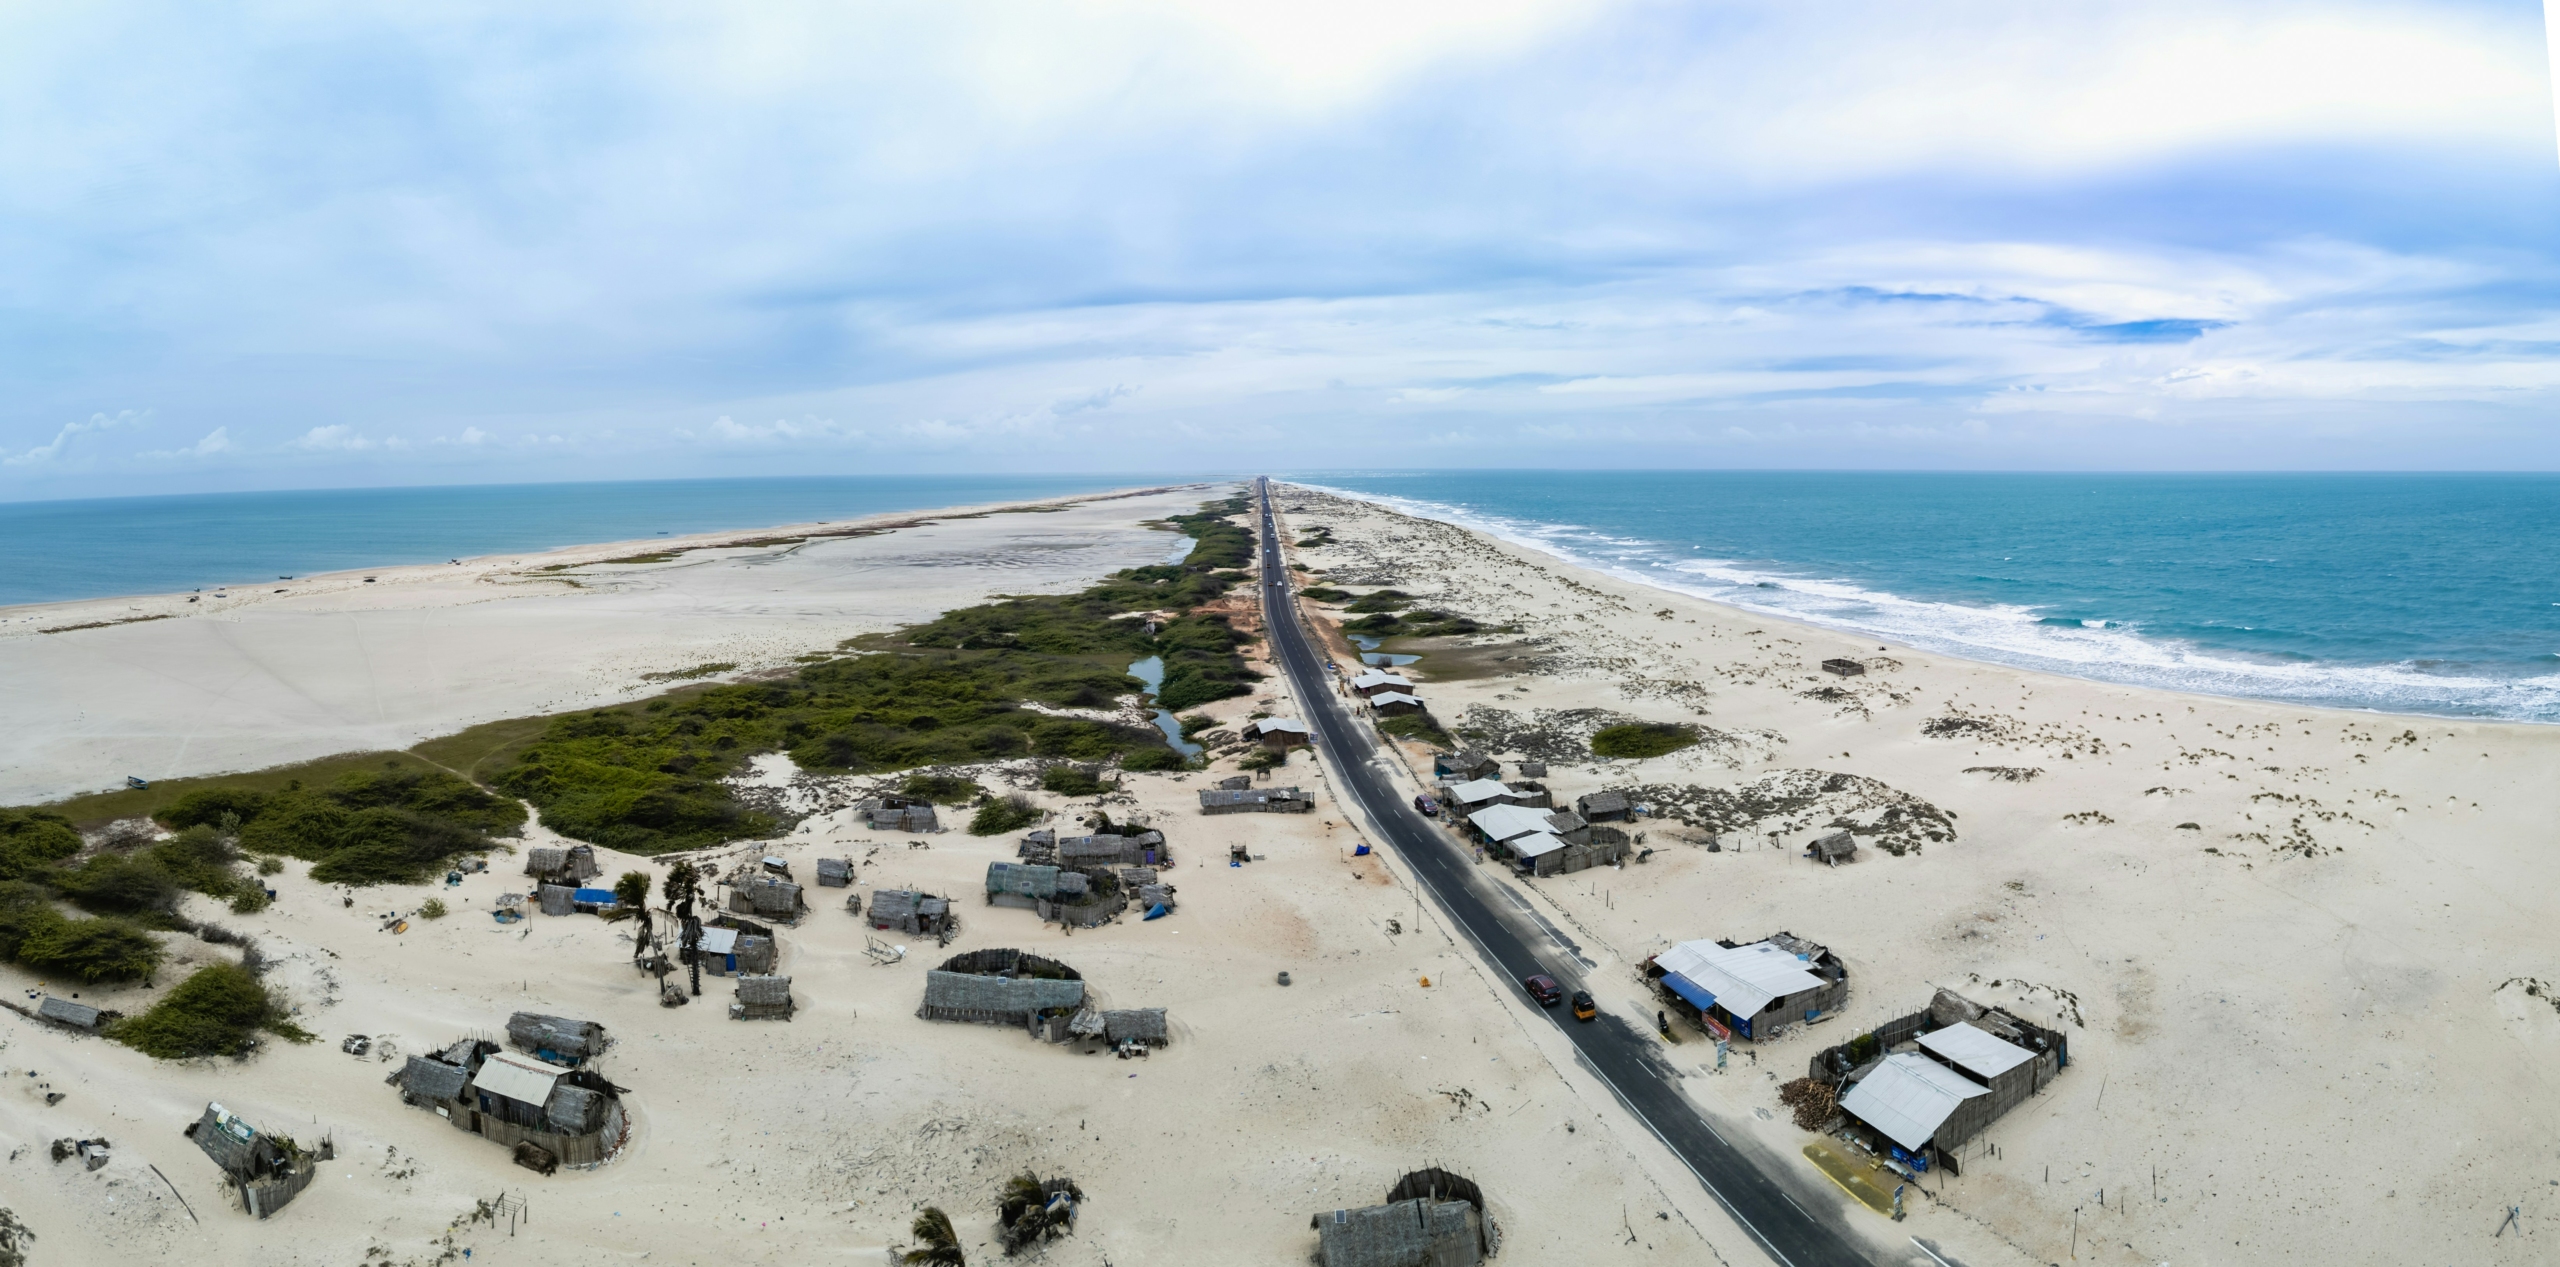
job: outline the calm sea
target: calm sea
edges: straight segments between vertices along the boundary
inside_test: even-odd
[[[389,566],[588,543],[858,517],[899,511],[1039,498],[1149,483],[1144,477],[1088,476],[929,476],[739,479],[242,493],[0,504],[0,605],[173,591],[346,569]]]
[[[2560,476],[1885,474],[1665,472],[1322,472],[1291,477],[1479,528],[1629,578],[1738,606],[1966,657],[2133,685],[2410,713],[2560,722]]]

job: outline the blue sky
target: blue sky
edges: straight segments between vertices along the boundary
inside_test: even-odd
[[[1553,1],[929,3],[485,6],[7,4],[0,24],[0,499],[232,488],[921,470],[1144,470],[1484,465],[1982,468],[2560,468],[2560,164],[2542,11],[2528,3],[1566,3]]]

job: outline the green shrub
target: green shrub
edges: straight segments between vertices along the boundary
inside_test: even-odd
[[[160,823],[176,831],[196,826],[219,826],[225,814],[235,815],[241,823],[255,819],[268,800],[267,794],[250,788],[224,785],[194,789],[179,797],[155,816]]]
[[[1283,767],[1287,763],[1289,749],[1257,748],[1239,760],[1238,769],[1251,772]]]
[[[224,963],[200,969],[141,1015],[116,1022],[106,1035],[159,1059],[181,1059],[217,1055],[242,1056],[252,1047],[261,1028],[295,1042],[309,1042],[314,1036],[290,1022],[280,1001],[245,967]]]
[[[428,898],[420,907],[418,913],[422,919],[433,920],[444,918],[449,912],[447,905],[441,898]],[[643,876],[643,893],[645,897],[646,882]]]
[[[1318,586],[1304,588],[1297,592],[1304,598],[1325,603],[1341,603],[1354,597],[1349,591],[1329,587]]]
[[[1419,740],[1443,749],[1454,749],[1455,743],[1428,713],[1412,713],[1380,720],[1376,728],[1382,734]]]
[[[85,844],[77,830],[63,816],[39,810],[0,808],[0,880],[24,879],[41,874],[54,863],[77,855]]]
[[[230,901],[230,911],[239,914],[251,914],[265,909],[272,903],[265,888],[258,883],[247,883],[236,890]]]
[[[962,805],[975,802],[987,795],[986,790],[973,780],[961,776],[916,774],[903,781],[901,791],[905,795],[943,805]]]
[[[1061,795],[1076,797],[1099,795],[1111,786],[1098,778],[1094,770],[1087,767],[1061,764],[1049,767],[1042,772],[1041,786],[1044,790]]]
[[[1408,606],[1415,600],[1401,591],[1393,589],[1383,589],[1362,597],[1348,604],[1345,610],[1355,612],[1369,613],[1394,611]]]
[[[1695,744],[1699,740],[1695,729],[1685,725],[1662,723],[1632,723],[1602,729],[1593,735],[1590,748],[1599,756],[1621,758],[1644,758],[1657,757]]]
[[[149,978],[161,963],[164,953],[158,941],[147,932],[123,920],[110,918],[69,919],[48,908],[34,908],[14,953],[17,962],[36,971],[72,974],[89,983],[134,981]]]
[[[1170,747],[1144,748],[1128,754],[1122,760],[1121,769],[1134,772],[1144,772],[1189,769],[1190,760]]]
[[[1004,797],[991,799],[979,806],[968,824],[969,833],[976,836],[990,836],[1006,834],[1029,826],[1040,819],[1041,811],[1026,797],[1018,793]]]
[[[285,867],[281,858],[270,855],[259,857],[256,862],[255,869],[260,876],[272,876],[281,873]]]
[[[53,874],[53,883],[68,899],[87,910],[119,914],[164,917],[174,911],[182,889],[157,859],[146,853],[127,856],[103,854],[92,856],[81,867],[61,869]]]

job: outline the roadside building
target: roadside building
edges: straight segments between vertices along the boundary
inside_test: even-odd
[[[1380,693],[1389,692],[1413,693],[1414,683],[1403,676],[1372,669],[1354,677],[1348,681],[1349,690],[1365,698],[1371,698]]]
[[[1897,1018],[1814,1056],[1808,1072],[1813,1079],[1845,1088],[1838,1105],[1854,1124],[1874,1132],[1880,1149],[1929,1159],[1951,1170],[1960,1170],[1961,1148],[2003,1115],[2042,1091],[2068,1063],[2068,1037],[1998,1008],[1987,1008],[1942,988],[1927,1009]]]
[[[1301,720],[1286,718],[1266,718],[1247,723],[1242,729],[1244,736],[1274,750],[1306,745],[1311,741],[1312,733],[1308,725]]]
[[[1462,782],[1480,779],[1489,779],[1499,773],[1499,763],[1479,753],[1463,750],[1457,752],[1436,755],[1434,759],[1434,776],[1440,780]]]
[[[1520,806],[1526,804],[1523,795],[1508,785],[1492,779],[1475,779],[1447,786],[1443,789],[1442,798],[1443,804],[1456,807],[1461,813],[1469,813],[1496,805]]]
[[[1403,716],[1423,712],[1423,702],[1417,697],[1401,692],[1383,691],[1368,697],[1368,704],[1376,715],[1383,717]]]
[[[1197,793],[1203,814],[1262,813],[1309,813],[1316,807],[1312,796],[1297,787],[1252,788],[1247,780],[1230,780],[1248,784],[1242,787],[1205,789]]]
[[[1621,822],[1633,819],[1633,803],[1625,793],[1617,791],[1603,791],[1576,798],[1575,811],[1589,823]]]
[[[1739,946],[1721,941],[1682,942],[1651,960],[1647,972],[1666,991],[1704,1021],[1745,1039],[1772,1040],[1796,1026],[1837,1010],[1847,1001],[1846,966],[1826,948],[1784,932],[1758,942]]]

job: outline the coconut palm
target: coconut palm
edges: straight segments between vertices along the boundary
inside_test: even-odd
[[[918,1214],[911,1225],[910,1231],[922,1244],[917,1248],[905,1251],[899,1261],[912,1267],[966,1267],[956,1232],[948,1216],[937,1207],[928,1206]]]

